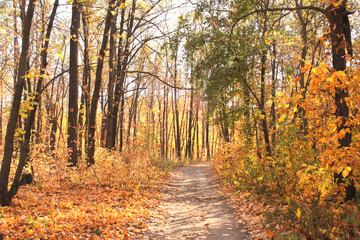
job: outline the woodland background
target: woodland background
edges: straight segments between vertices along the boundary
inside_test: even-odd
[[[153,0],[66,1],[34,0],[0,1],[0,106],[0,134],[2,163],[0,172],[1,236],[17,238],[127,238],[143,231],[157,199],[158,188],[166,173],[178,166],[198,161],[211,160],[219,176],[247,202],[255,201],[267,207],[260,214],[265,220],[260,224],[268,238],[356,239],[360,236],[359,196],[360,118],[358,109],[360,105],[360,29],[359,3],[354,0],[345,1],[299,0],[288,1],[274,0],[207,0],[189,1]]]

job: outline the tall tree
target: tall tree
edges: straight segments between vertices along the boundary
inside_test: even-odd
[[[112,20],[111,25],[110,35],[109,48],[109,72],[108,93],[108,108],[106,116],[106,147],[110,149],[114,147],[111,143],[112,141],[112,112],[114,104],[114,90],[116,74],[116,70],[115,68],[116,66],[115,62],[116,56],[115,58],[116,52],[116,41],[115,36],[117,29],[116,25],[116,21],[118,14],[117,12],[115,16]]]
[[[346,71],[346,49],[348,54],[352,56],[352,44],[350,23],[348,15],[350,14],[347,9],[347,0],[340,1],[332,1],[325,10],[325,14],[330,24],[330,35],[332,46],[333,69],[337,71]],[[348,90],[341,80],[337,78],[338,84],[335,90],[335,102],[336,108],[335,115],[338,119],[337,130],[338,133],[345,133],[343,137],[339,137],[340,148],[346,148],[350,147],[352,140],[352,133],[351,128],[348,124],[349,118],[349,106],[346,100],[349,96]],[[342,173],[335,174],[335,181],[339,184],[345,184],[346,193],[345,200],[351,200],[355,198],[356,190],[354,180],[344,179]]]
[[[113,17],[114,17],[113,12],[115,8],[115,0],[111,0],[108,7],[105,22],[103,37],[101,47],[99,51],[97,65],[93,92],[91,104],[91,108],[89,117],[88,136],[88,141],[89,147],[88,145],[87,162],[89,166],[95,163],[94,159],[95,147],[95,139],[96,121],[97,107],[99,98],[102,79],[102,73],[107,44],[108,42],[111,22]]]
[[[69,55],[70,59],[69,69],[69,92],[68,115],[68,133],[67,144],[70,151],[70,157],[69,161],[72,166],[76,166],[78,161],[78,120],[77,122],[78,114],[78,87],[79,73],[78,66],[79,62],[78,58],[79,52],[79,39],[80,17],[80,13],[81,1],[77,0],[74,0],[72,4],[72,16],[70,34],[70,51]]]
[[[121,38],[119,39],[118,48],[118,54],[116,74],[117,74],[115,87],[114,98],[114,102],[112,110],[112,114],[108,116],[108,121],[111,121],[112,129],[111,134],[112,134],[111,138],[109,135],[109,140],[111,140],[108,145],[109,148],[114,148],[117,134],[118,119],[119,121],[120,129],[120,133],[119,150],[121,151],[123,147],[123,139],[124,125],[123,121],[124,115],[125,94],[124,93],[126,73],[128,67],[130,54],[130,47],[132,42],[131,40],[134,33],[134,25],[136,6],[136,0],[133,0],[132,3],[128,19],[125,41]],[[125,32],[124,27],[126,21],[125,16],[125,9],[124,7],[121,14],[120,31],[121,36]],[[120,105],[120,115],[118,118],[119,107]]]
[[[25,20],[23,24],[22,31],[22,45],[20,57],[19,62],[18,73],[18,77],[16,82],[15,89],[13,96],[12,105],[9,119],[6,132],[5,139],[4,154],[0,172],[0,205],[5,206],[10,205],[12,197],[8,191],[9,177],[10,169],[14,146],[14,137],[16,129],[22,94],[25,82],[25,76],[28,69],[26,63],[28,56],[30,45],[30,40],[31,28],[35,7],[36,1],[30,0],[28,6],[26,13]]]
[[[304,6],[297,1],[295,1],[295,7],[273,7],[267,6],[266,8],[256,9],[236,19],[233,27],[241,20],[247,18],[253,14],[260,13],[290,11],[311,10],[323,14],[327,19],[329,25],[331,48],[333,70],[346,72],[347,54],[352,55],[352,45],[351,30],[349,18],[350,13],[348,10],[349,5],[347,0],[338,0],[336,1],[326,1],[326,3],[320,2],[320,6],[315,5],[316,3]],[[337,132],[341,133],[338,140],[340,149],[345,149],[349,148],[352,142],[352,130],[348,123],[349,121],[349,106],[346,99],[349,97],[348,89],[340,79],[338,79],[335,88],[335,102],[336,110],[334,114],[337,118]],[[356,191],[354,182],[351,178],[352,174],[348,177],[344,178],[342,172],[335,174],[335,181],[340,185],[344,185],[346,190],[345,200],[349,200],[354,199]]]
[[[41,48],[41,55],[40,76],[37,85],[36,92],[34,93],[35,97],[32,108],[29,113],[28,117],[26,119],[24,129],[25,135],[24,133],[24,138],[20,145],[20,156],[19,161],[12,185],[10,191],[9,191],[11,198],[16,194],[20,185],[21,176],[23,169],[28,161],[30,149],[30,145],[31,131],[35,121],[35,116],[38,107],[41,100],[41,94],[43,91],[43,87],[44,77],[46,73],[46,68],[48,64],[47,59],[49,45],[51,33],[56,13],[59,4],[59,0],[55,0],[52,12],[49,18],[49,23],[48,21],[47,29],[43,44]]]
[[[89,52],[90,54],[89,43],[89,36],[88,17],[89,19],[88,7],[84,5],[82,9],[81,18],[82,20],[84,49],[83,50],[83,54],[84,64],[83,69],[81,98],[80,102],[79,117],[78,122],[79,120],[79,125],[80,129],[79,134],[79,157],[82,153],[82,148],[83,136],[85,136],[85,146],[88,146],[87,138],[88,134],[87,133],[87,129],[89,117],[89,100],[91,81],[91,70]]]

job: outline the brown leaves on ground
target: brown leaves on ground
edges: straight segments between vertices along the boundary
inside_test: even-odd
[[[32,166],[34,166],[36,183],[21,188],[12,202],[12,206],[0,208],[0,238],[9,239],[129,239],[145,230],[146,223],[152,214],[152,210],[157,204],[159,196],[159,190],[156,185],[163,180],[165,175],[151,163],[151,157],[145,152],[134,152],[114,153],[103,150],[97,151],[96,164],[87,169],[84,162],[75,168],[67,167],[67,157],[52,157],[47,154],[33,154]],[[128,158],[132,159],[128,162]]]
[[[122,239],[127,239],[134,234],[142,232],[145,227],[144,222],[148,220],[151,214],[151,209],[156,203],[157,194],[155,190],[151,193],[150,191],[133,193],[129,194],[128,192],[114,189],[95,186],[83,188],[78,186],[64,185],[55,186],[51,185],[40,187],[35,185],[22,188],[14,200],[12,207],[5,207],[1,208],[0,224],[1,224],[1,233],[7,239]]]

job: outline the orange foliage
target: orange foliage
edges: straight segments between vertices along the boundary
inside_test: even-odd
[[[248,136],[240,134],[237,141],[221,145],[214,158],[218,174],[225,180],[240,191],[249,192],[249,198],[260,200],[263,204],[273,206],[261,214],[268,217],[268,234],[276,238],[290,238],[303,237],[311,239],[358,239],[360,235],[360,199],[350,202],[344,203],[344,186],[334,184],[334,173],[341,174],[345,178],[354,180],[356,187],[360,189],[359,183],[360,175],[360,120],[358,108],[360,104],[360,67],[356,65],[345,73],[341,71],[335,72],[326,64],[322,64],[318,67],[308,66],[304,71],[310,82],[304,99],[301,91],[290,96],[286,90],[278,94],[277,103],[277,139],[273,146],[273,156],[269,158],[258,158],[257,151],[263,152],[263,145],[257,150],[247,142]],[[338,139],[345,136],[345,130],[337,133],[337,126],[341,120],[334,115],[336,108],[334,98],[336,88],[349,88],[349,96],[346,100],[350,108],[350,117],[346,124],[352,128],[352,145],[348,148],[339,148]],[[306,133],[303,129],[303,118],[307,120]],[[303,109],[305,114],[302,119],[299,115],[299,109]]]
[[[129,151],[122,154],[101,149],[96,153],[96,165],[86,169],[85,162],[80,164],[78,168],[72,168],[66,167],[68,157],[65,148],[56,149],[57,154],[53,156],[46,154],[46,146],[37,145],[32,152],[33,159],[32,164],[35,170],[35,184],[21,188],[19,192],[14,199],[12,206],[1,208],[0,217],[1,234],[7,239],[127,239],[146,230],[146,223],[152,214],[152,210],[158,202],[158,190],[155,185],[163,175],[160,170],[151,164],[150,157],[147,153],[137,150]]]

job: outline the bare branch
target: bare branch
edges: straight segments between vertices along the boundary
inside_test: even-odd
[[[174,86],[162,79],[158,76],[157,75],[150,72],[142,71],[127,71],[127,73],[139,73],[146,74],[155,78],[161,82],[162,83],[171,88],[181,90],[198,90],[195,88],[190,88],[180,87]]]

